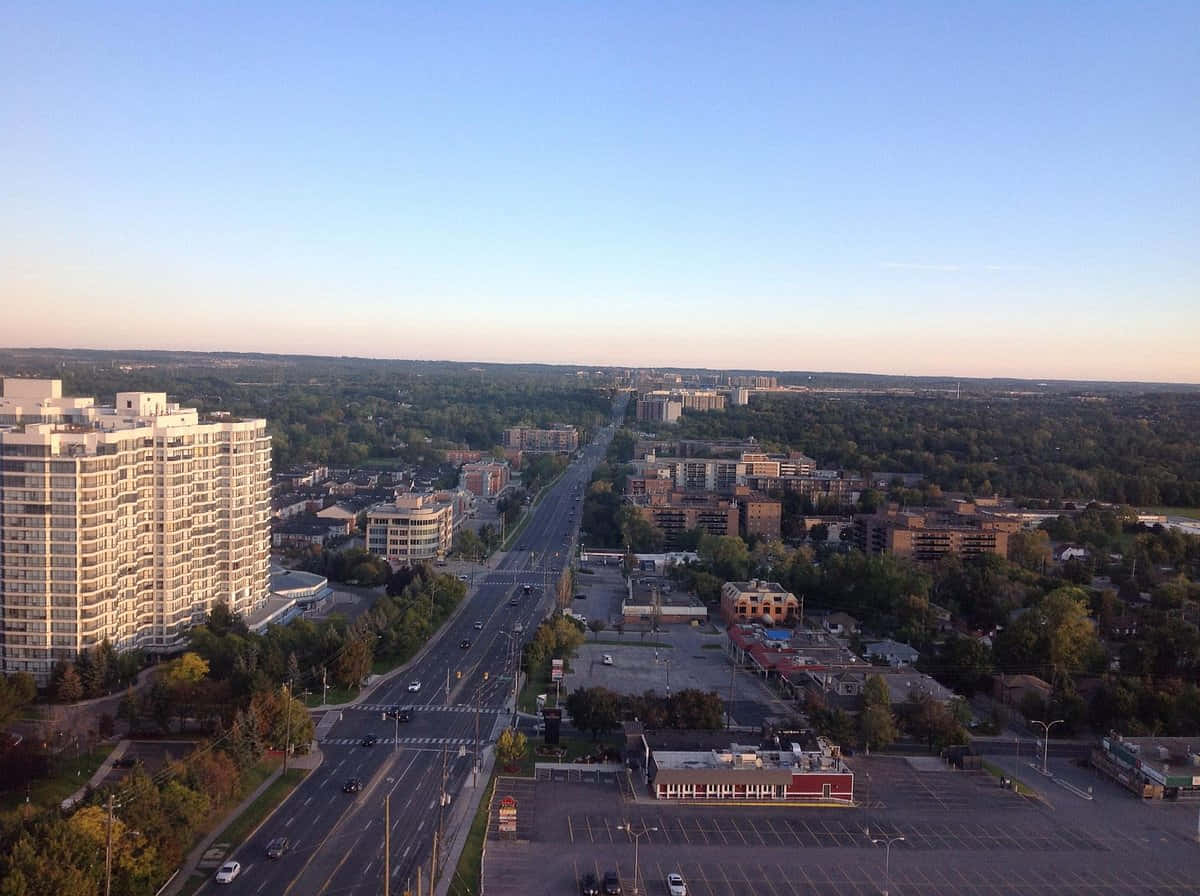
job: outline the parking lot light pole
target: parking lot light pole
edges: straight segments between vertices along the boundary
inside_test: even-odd
[[[1041,725],[1044,731],[1042,774],[1048,775],[1048,744],[1050,731],[1055,725],[1064,723],[1064,720],[1060,719],[1048,722],[1037,720],[1030,720],[1032,724]]]
[[[876,845],[885,844],[885,883],[882,892],[882,896],[888,896],[890,885],[890,848],[893,843],[904,841],[905,837],[901,834],[893,837],[885,837],[872,839],[872,843]]]
[[[646,826],[643,821],[643,827],[641,831],[634,831],[632,826],[629,822],[617,826],[617,830],[621,830],[627,833],[633,838],[635,847],[634,872],[634,878],[633,895],[637,896],[639,889],[638,885],[639,877],[638,850],[640,838],[650,832],[659,830],[656,826]]]

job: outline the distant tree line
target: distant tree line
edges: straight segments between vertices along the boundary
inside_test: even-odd
[[[678,436],[696,438],[756,438],[767,447],[800,449],[828,467],[877,472],[893,471],[919,473],[941,488],[981,495],[999,493],[1023,501],[1055,502],[1078,497],[1139,506],[1200,506],[1200,450],[1193,435],[1200,430],[1200,393],[1011,396],[996,394],[955,400],[933,397],[757,395],[748,406],[732,406],[725,413],[685,415],[677,426]]]

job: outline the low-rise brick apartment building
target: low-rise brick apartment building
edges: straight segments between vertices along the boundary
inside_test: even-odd
[[[702,493],[691,493],[672,490],[663,494],[656,490],[639,498],[632,498],[633,505],[646,520],[665,534],[665,545],[668,549],[678,545],[680,535],[688,530],[699,529],[707,534],[718,536],[738,535],[739,513],[737,503],[728,499]]]
[[[553,424],[549,429],[542,429],[527,427],[515,427],[504,429],[503,444],[504,449],[518,450],[527,453],[572,453],[579,448],[579,435],[576,428],[567,424]]]
[[[479,497],[493,497],[499,494],[508,486],[510,479],[510,470],[508,462],[486,461],[463,464],[460,476],[460,482],[462,487]]]
[[[963,557],[990,553],[1007,557],[1009,535],[1019,529],[1019,524],[1012,521],[991,518],[970,512],[947,512],[935,510],[904,511],[891,508],[876,514],[855,516],[855,541],[860,550],[870,554],[888,553],[930,562],[948,553]]]

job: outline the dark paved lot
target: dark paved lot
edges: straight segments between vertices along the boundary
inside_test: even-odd
[[[622,799],[621,790],[605,776],[598,784],[547,778],[522,792],[523,806],[536,814],[521,842],[489,841],[485,870],[488,896],[578,892],[577,882],[583,871],[619,870],[626,894],[632,893],[634,845],[622,824],[649,831],[639,839],[638,860],[645,894],[666,894],[665,874],[680,871],[695,896],[808,896],[872,896],[885,888],[885,849],[872,843],[875,838],[903,836],[891,849],[889,890],[893,896],[999,896],[1185,894],[1200,893],[1200,847],[1195,838],[1197,806],[1150,805],[1105,792],[1105,800],[1087,801],[1049,785],[1043,801],[1017,796],[984,773],[944,771],[936,765],[888,757],[854,758],[863,804],[869,775],[870,804],[854,809],[679,806],[672,803]]]

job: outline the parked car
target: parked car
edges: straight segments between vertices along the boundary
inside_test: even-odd
[[[290,844],[288,839],[283,837],[278,837],[271,840],[268,844],[266,852],[269,859],[279,859],[287,850]]]
[[[408,684],[407,689],[410,692],[418,692],[421,687],[421,681],[413,681]]]
[[[474,628],[477,630],[482,630],[484,627],[484,622],[482,620],[474,622]]]
[[[682,876],[676,872],[671,872],[666,877],[666,883],[669,896],[687,896],[687,892],[686,885]]]
[[[621,896],[622,892],[619,876],[616,871],[605,871],[603,878],[603,893],[607,896]]]
[[[610,666],[614,665],[614,660],[612,654],[602,654],[602,664],[605,665]]]
[[[369,734],[362,739],[361,744],[364,747],[370,747],[375,745],[378,741],[377,735]]]
[[[470,639],[462,639],[459,644],[460,649],[469,649],[472,643]]]
[[[469,582],[470,578],[469,576],[461,573],[458,577],[459,580],[463,582]]]
[[[595,873],[589,871],[584,874],[581,880],[580,886],[581,896],[600,896],[600,885]]]
[[[356,793],[362,790],[362,781],[358,778],[349,778],[343,786],[343,793]]]
[[[239,875],[241,868],[240,863],[236,861],[230,861],[221,866],[215,876],[215,882],[221,884],[230,884]]]

